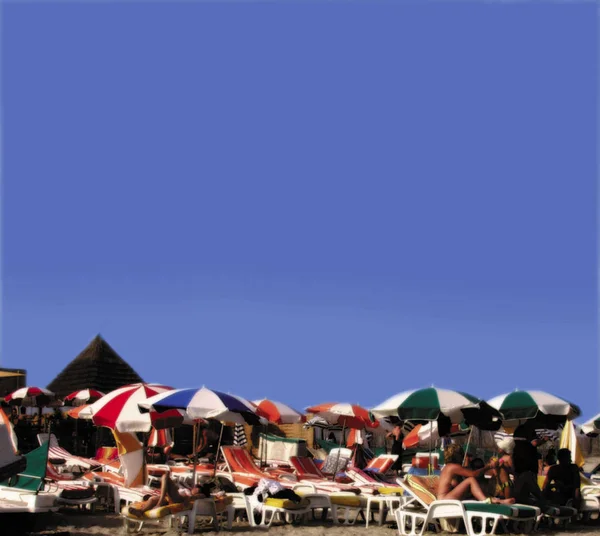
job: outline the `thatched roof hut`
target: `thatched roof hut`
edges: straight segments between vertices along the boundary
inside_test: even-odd
[[[47,388],[62,398],[75,391],[87,388],[92,388],[107,393],[121,386],[143,381],[134,369],[122,359],[108,343],[98,334],[80,354],[63,369]]]

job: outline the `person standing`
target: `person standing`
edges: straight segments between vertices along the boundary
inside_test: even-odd
[[[545,442],[544,438],[538,438],[535,429],[535,425],[532,421],[528,421],[516,429],[513,436],[515,441],[512,458],[514,473],[515,477],[513,494],[519,504],[531,504],[543,506],[546,502],[537,483],[538,465],[538,456],[537,447]]]
[[[391,470],[397,471],[398,475],[400,475],[402,470],[403,442],[404,437],[402,430],[402,423],[399,423],[394,426],[393,430],[386,435],[386,438],[392,438],[391,455],[396,455],[399,457],[397,459],[391,467]]]

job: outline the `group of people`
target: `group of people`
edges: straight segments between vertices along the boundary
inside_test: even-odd
[[[441,499],[456,499],[460,500],[472,497],[478,500],[487,500],[500,503],[516,503],[543,507],[547,505],[568,506],[578,510],[581,504],[580,477],[580,468],[571,461],[571,452],[567,449],[559,449],[557,459],[558,463],[550,465],[547,470],[543,487],[538,486],[538,447],[545,442],[546,438],[538,438],[532,425],[526,424],[516,429],[513,438],[506,438],[497,442],[499,457],[486,464],[479,458],[469,459],[460,445],[452,444],[444,450],[445,465],[440,476],[437,497]]]

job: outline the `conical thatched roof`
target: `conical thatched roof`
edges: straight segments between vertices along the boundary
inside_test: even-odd
[[[81,353],[63,369],[61,373],[46,387],[62,398],[75,391],[87,388],[92,388],[107,393],[124,385],[141,382],[142,380],[132,367],[123,360],[100,335],[97,335]]]

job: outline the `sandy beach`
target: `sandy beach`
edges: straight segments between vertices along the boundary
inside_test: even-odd
[[[62,511],[39,519],[38,525],[30,534],[34,535],[73,536],[106,536],[118,534],[126,534],[121,518],[114,514],[108,514],[102,513],[94,514],[71,511]],[[375,524],[366,529],[363,522],[350,527],[334,526],[330,523],[325,524],[315,521],[310,521],[300,527],[288,525],[273,525],[268,533],[277,536],[293,533],[301,533],[305,536],[361,536],[368,532],[372,536],[394,536],[398,534],[395,524],[389,523],[381,527]],[[580,536],[596,535],[600,533],[600,522],[596,521],[585,524],[573,524],[566,531],[541,528],[536,534],[542,536],[548,535],[561,536],[569,534],[576,534]],[[167,528],[166,524],[160,527],[149,524],[139,533],[148,536],[176,536],[177,532]],[[24,535],[22,525],[14,527],[11,533],[6,524],[9,519],[1,519],[0,523],[2,536]],[[238,533],[263,532],[258,529],[251,529],[246,522],[236,522],[231,532]],[[206,534],[217,535],[208,524],[203,528],[199,521],[194,534]]]

